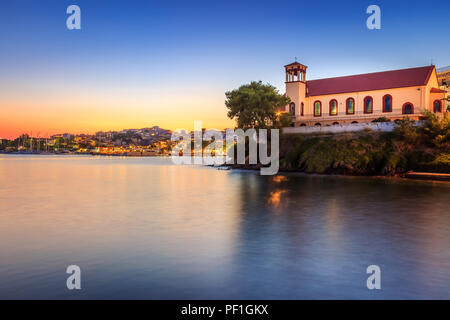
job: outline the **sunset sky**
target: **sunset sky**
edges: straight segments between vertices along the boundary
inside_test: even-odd
[[[14,138],[23,133],[44,136],[56,133],[79,133],[147,127],[155,125],[170,129],[184,128],[192,129],[194,120],[203,120],[203,127],[221,129],[234,126],[234,121],[227,119],[224,92],[254,80],[272,83],[284,94],[284,65],[294,61],[294,57],[308,66],[307,79],[311,79],[429,65],[432,61],[437,67],[450,65],[449,19],[450,1],[379,1],[375,2],[355,1],[244,1],[147,1],[143,0],[123,1],[46,0],[34,1],[0,1],[0,138]],[[379,4],[382,14],[382,30],[367,30],[365,9],[371,4]],[[66,7],[75,3],[81,7],[82,30],[66,29]]]

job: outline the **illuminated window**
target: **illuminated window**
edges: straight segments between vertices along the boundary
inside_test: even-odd
[[[349,114],[354,114],[355,112],[355,102],[353,98],[348,98],[346,102],[346,113]]]
[[[321,103],[320,101],[316,101],[314,104],[314,115],[315,117],[320,116],[321,116],[321,110],[322,112]]]
[[[383,112],[392,112],[392,96],[390,95],[385,95],[383,98]]]
[[[369,96],[364,99],[364,113],[372,113],[373,111],[373,98]]]
[[[433,109],[435,113],[439,112],[443,112],[441,110],[441,101],[437,100],[435,100],[433,106],[434,106]]]
[[[338,113],[338,108],[337,101],[334,99],[330,101],[330,109],[329,111],[330,115],[337,115]]]

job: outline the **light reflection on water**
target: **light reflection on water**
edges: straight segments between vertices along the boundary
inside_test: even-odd
[[[370,178],[316,176],[289,174],[275,177],[261,176],[257,172],[223,171],[205,167],[171,165],[170,159],[152,158],[121,158],[50,156],[0,156],[0,298],[101,298],[184,299],[245,298],[249,299],[384,298],[450,298],[450,235],[450,184]],[[67,291],[65,268],[72,263],[82,268],[82,291]],[[382,291],[366,290],[366,266],[378,264],[382,271]]]

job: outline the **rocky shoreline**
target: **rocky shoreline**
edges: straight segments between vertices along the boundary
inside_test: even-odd
[[[294,134],[284,133],[280,135],[279,148],[279,172],[299,172],[317,174],[358,176],[375,176],[424,179],[449,181],[450,171],[450,118],[438,119],[434,115],[430,116],[419,125],[407,119],[397,122],[392,132],[382,132],[371,130],[367,130],[329,135],[309,134]],[[262,165],[249,165],[246,158],[246,164],[234,164],[229,167],[234,169],[259,170]],[[248,140],[244,150],[248,150]]]
[[[441,173],[421,172],[417,172],[411,171],[403,173],[398,173],[386,175],[372,174],[357,174],[345,172],[335,171],[323,173],[310,173],[293,169],[280,168],[278,173],[300,173],[314,175],[348,176],[370,177],[387,178],[414,179],[418,180],[441,181],[446,181],[450,182],[450,174]],[[235,170],[243,170],[260,171],[261,165],[250,165],[246,164],[244,165],[235,164],[231,165],[224,165],[220,167]]]

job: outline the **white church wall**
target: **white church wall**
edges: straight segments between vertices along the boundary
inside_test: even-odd
[[[393,131],[395,123],[391,122],[378,122],[374,123],[373,122],[369,123],[358,123],[354,124],[332,125],[327,126],[323,125],[322,126],[296,127],[288,127],[282,128],[282,132],[288,134],[305,133],[303,134],[312,133],[317,133],[321,132],[326,133],[334,133],[353,132],[362,130],[367,129],[371,129],[375,131],[388,132]]]

